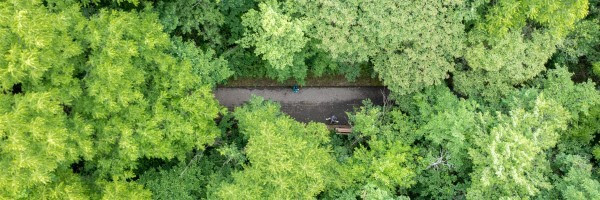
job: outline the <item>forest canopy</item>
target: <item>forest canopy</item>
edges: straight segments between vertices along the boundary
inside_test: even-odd
[[[0,167],[0,199],[599,199],[600,193],[600,0],[379,0],[0,0]],[[216,86],[241,78],[306,84],[308,77],[340,76],[350,81],[368,78],[377,79],[390,90],[389,103],[379,105],[367,100],[347,113],[352,130],[348,135],[335,134],[323,123],[298,121],[281,111],[281,104],[257,96],[231,111],[214,99]]]

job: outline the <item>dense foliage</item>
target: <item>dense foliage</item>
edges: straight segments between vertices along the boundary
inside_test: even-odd
[[[2,83],[0,129],[1,164],[6,171],[0,175],[1,193],[8,198],[32,198],[37,195],[48,199],[54,193],[71,195],[79,190],[88,190],[91,196],[96,195],[97,187],[105,188],[100,194],[105,198],[113,199],[112,195],[128,195],[123,193],[130,190],[134,196],[141,187],[132,182],[123,182],[135,176],[134,171],[140,158],[178,159],[183,160],[188,152],[194,149],[201,149],[213,142],[219,131],[214,121],[221,109],[211,94],[211,85],[227,76],[213,76],[228,71],[224,60],[218,60],[191,44],[180,42],[172,42],[159,24],[157,15],[149,11],[129,12],[103,9],[89,19],[83,16],[76,5],[56,11],[44,7],[39,1],[11,1],[0,4],[2,19],[2,54],[0,71]],[[92,178],[92,182],[86,184],[67,180],[72,179],[79,180],[85,177]],[[75,176],[70,167],[77,167],[80,176]],[[149,192],[139,191],[149,197]]]
[[[597,199],[600,195],[600,93],[597,84],[600,79],[600,0],[594,0],[379,0],[0,0],[0,167],[0,199]],[[214,99],[213,89],[230,78],[249,77],[304,83],[307,76],[342,75],[349,80],[367,77],[378,78],[391,92],[389,102],[381,106],[367,100],[348,114],[353,133],[347,135],[333,134],[322,122],[301,123],[281,112],[279,104],[256,97],[230,113]]]

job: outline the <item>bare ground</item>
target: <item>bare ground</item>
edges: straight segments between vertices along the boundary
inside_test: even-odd
[[[314,121],[317,122],[326,122],[325,118],[336,115],[341,124],[348,124],[348,118],[345,112],[352,111],[353,108],[362,105],[362,101],[369,98],[375,105],[383,105],[383,95],[388,93],[384,87],[305,87],[301,88],[299,93],[293,93],[290,87],[222,87],[216,89],[215,96],[221,104],[231,109],[244,103],[253,95],[261,96],[267,99],[275,101],[280,103],[282,111],[299,121],[306,122]]]

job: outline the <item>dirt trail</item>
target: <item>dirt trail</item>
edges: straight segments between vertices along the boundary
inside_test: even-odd
[[[282,107],[282,111],[299,121],[306,122],[312,121],[321,122],[325,122],[325,118],[332,115],[336,115],[341,124],[347,124],[347,117],[345,113],[361,105],[362,100],[369,99],[375,104],[380,106],[383,102],[383,93],[387,93],[384,87],[305,87],[301,88],[299,93],[293,93],[290,87],[247,87],[233,88],[229,87],[227,88],[216,88],[215,95],[218,101],[223,105],[231,109],[236,106],[240,106],[250,98],[252,94],[263,97],[267,99],[279,102]]]

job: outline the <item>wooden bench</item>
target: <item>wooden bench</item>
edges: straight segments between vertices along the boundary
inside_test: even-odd
[[[340,127],[336,128],[335,129],[336,133],[338,134],[347,135],[351,133],[352,132],[352,128]]]
[[[330,124],[326,127],[330,130],[336,131],[335,132],[336,134],[345,135],[347,135],[351,133],[352,131],[352,127],[348,125],[344,125],[334,124],[335,125]]]

